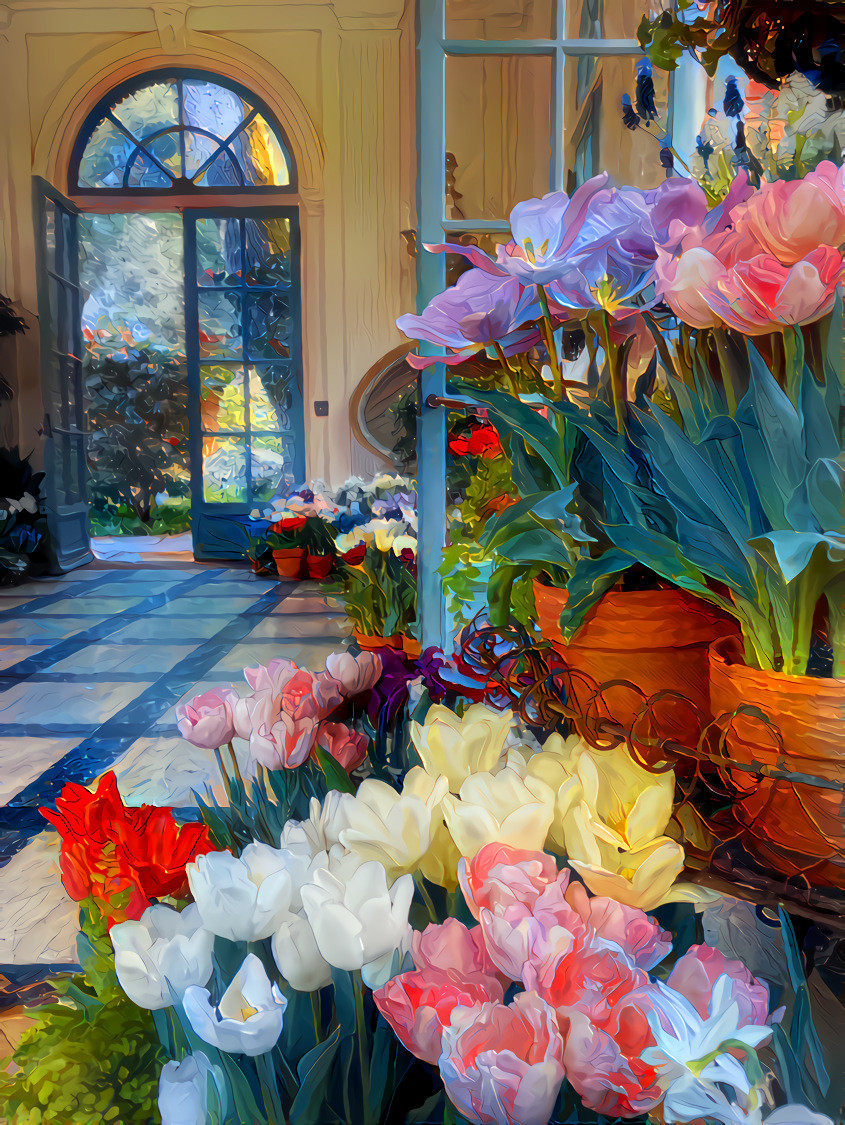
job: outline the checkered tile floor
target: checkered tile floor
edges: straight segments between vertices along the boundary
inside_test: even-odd
[[[74,962],[77,909],[63,891],[58,873],[56,833],[46,828],[37,807],[54,799],[68,780],[88,784],[113,768],[125,800],[172,805],[187,812],[195,807],[194,793],[209,788],[223,797],[213,753],[195,749],[179,737],[175,727],[175,706],[212,686],[232,683],[246,693],[241,669],[282,655],[317,670],[327,654],[346,644],[346,618],[321,598],[316,586],[256,578],[249,570],[188,564],[170,569],[98,566],[0,591],[0,971],[13,989],[40,972]]]

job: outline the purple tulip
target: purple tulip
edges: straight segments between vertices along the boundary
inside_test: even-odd
[[[421,368],[438,361],[451,365],[462,362],[494,341],[502,342],[506,353],[529,346],[529,339],[535,332],[517,333],[520,327],[541,315],[535,294],[525,290],[518,281],[500,273],[496,275],[474,268],[460,276],[456,284],[435,297],[420,316],[405,314],[397,320],[397,327],[411,339],[424,340],[451,351],[453,355],[437,357],[408,357],[414,367]]]

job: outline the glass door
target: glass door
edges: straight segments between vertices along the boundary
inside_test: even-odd
[[[39,285],[38,294],[41,353],[42,388],[45,411],[42,431],[45,441],[45,494],[53,571],[61,573],[93,560],[88,533],[87,468],[87,438],[82,370],[82,295],[79,282],[77,208],[40,177],[34,178],[34,206]]]
[[[283,489],[305,478],[299,295],[299,235],[295,208],[269,210],[223,209],[185,212],[186,326],[189,392],[193,547],[197,558],[241,558],[247,553],[249,514]]]

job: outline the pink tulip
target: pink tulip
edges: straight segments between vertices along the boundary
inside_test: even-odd
[[[449,1027],[454,1011],[461,1008],[461,1017],[471,1018],[472,1010],[479,1010],[483,1004],[500,1003],[504,997],[499,981],[476,974],[471,980],[461,981],[460,975],[427,968],[398,975],[374,993],[374,1000],[402,1043],[417,1057],[435,1065],[441,1055],[443,1030]]]
[[[569,1081],[588,1107],[609,1115],[634,1116],[652,1107],[663,1094],[656,1084],[656,1071],[641,1061],[643,1049],[654,1044],[647,1018],[653,986],[644,970],[633,967],[623,954],[615,953],[593,934],[583,938],[553,951],[546,959],[527,962],[523,978],[527,987],[535,990],[556,1012],[565,1047],[563,1059]]]
[[[656,1106],[664,1095],[657,1083],[655,1069],[642,1062],[641,1054],[652,1042],[645,1013],[639,1006],[639,1001],[622,1004],[616,1024],[616,1036],[594,1023],[576,1008],[558,1014],[558,1022],[565,1042],[563,1060],[568,1080],[587,1108],[612,1118],[644,1115]]]
[[[316,675],[306,669],[299,668],[285,683],[276,697],[276,706],[296,721],[306,718],[320,720],[326,717],[341,701],[341,695],[336,681],[323,673]]]
[[[195,746],[207,749],[215,749],[230,742],[235,735],[234,706],[239,697],[237,692],[232,688],[215,688],[196,697],[188,704],[178,707],[176,713],[179,734]]]
[[[466,1019],[462,1008],[453,1013],[452,1025],[443,1032],[443,1048],[439,1060],[440,1072],[448,1097],[465,1118],[480,1125],[548,1125],[564,1075],[562,1039],[552,1010],[534,992],[518,994],[511,1004],[485,1003]]]
[[[784,265],[760,246],[746,229],[707,236],[700,245],[684,251],[677,259],[660,249],[656,265],[656,290],[681,320],[693,327],[713,327],[723,323],[747,335],[755,336],[780,331],[786,326],[812,323],[828,313],[833,306],[837,286],[843,277],[843,257],[839,251],[829,246],[818,246],[793,265]]]
[[[517,902],[530,907],[549,885],[558,881],[559,875],[554,858],[546,853],[519,849],[506,844],[491,843],[484,846],[473,859],[459,863],[459,878],[465,900],[474,917],[479,918],[481,909],[501,910]],[[566,870],[561,877],[569,879]]]
[[[348,772],[360,766],[367,756],[369,740],[365,734],[357,732],[342,723],[324,722],[320,724],[316,742],[324,749]]]
[[[602,943],[620,949],[636,967],[649,970],[659,963],[670,951],[672,944],[672,937],[670,933],[661,929],[656,921],[637,908],[625,905],[605,896],[590,897],[582,884],[573,882],[566,891],[566,901]]]
[[[768,182],[763,184],[746,203],[735,209],[732,217],[738,230],[747,230],[766,252],[788,266],[798,264],[820,246],[838,247],[845,243],[845,169],[825,160],[801,180]]]
[[[305,715],[295,719],[282,705],[282,695],[275,698],[268,692],[259,692],[245,700],[240,701],[236,718],[239,735],[249,738],[250,757],[270,769],[294,768],[306,760],[312,750],[318,729],[318,719],[311,715]]]
[[[326,659],[326,672],[338,683],[342,696],[353,697],[367,691],[375,685],[382,672],[382,663],[377,653],[365,651],[356,656],[345,652],[332,653]]]
[[[417,970],[444,972],[461,980],[471,980],[480,976],[495,977],[497,971],[487,951],[480,927],[468,928],[456,918],[448,917],[443,924],[429,924],[424,932],[414,931],[411,941],[411,955]]]
[[[753,977],[743,963],[738,960],[728,960],[720,951],[705,944],[692,946],[676,963],[667,981],[668,985],[685,996],[704,1020],[708,1017],[712,990],[719,977],[726,974],[732,978],[733,982],[731,997],[739,1006],[739,1018],[737,1026],[770,1024],[768,985]]]

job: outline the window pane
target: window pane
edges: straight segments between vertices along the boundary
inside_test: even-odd
[[[240,220],[232,218],[200,218],[196,223],[197,267],[197,283],[202,286],[229,284],[240,285],[241,253]]]
[[[566,6],[565,35],[566,39],[583,39],[611,37],[611,32],[604,26],[604,0],[567,0]],[[637,9],[635,25],[642,16],[642,6],[628,3],[620,3],[616,0],[615,7],[625,7]]]
[[[271,185],[288,185],[290,181],[288,160],[280,145],[276,136],[262,116],[258,115],[235,139],[231,145],[232,152],[238,160],[247,184],[258,186]]]
[[[106,119],[96,127],[85,149],[79,168],[79,183],[82,187],[105,188],[122,188],[124,167],[135,147],[133,143],[118,126]]]
[[[185,175],[191,179],[195,177],[200,168],[219,151],[219,140],[191,130],[185,130],[183,134],[185,153]]]
[[[565,143],[565,162],[569,175],[568,188],[601,171],[607,171],[616,183],[644,188],[655,187],[666,177],[660,162],[661,141],[668,131],[669,75],[665,72],[654,69],[655,105],[659,115],[655,120],[632,131],[621,123],[621,100],[624,93],[634,100],[638,60],[635,56],[607,56],[589,60],[592,80],[584,90],[584,58],[567,59],[565,74],[565,120],[567,124]]]
[[[198,295],[199,339],[200,358],[240,358],[242,353],[241,316],[242,299],[239,293],[215,291],[200,289]]]
[[[242,437],[216,437],[208,435],[203,437],[203,497],[206,503],[247,503],[246,457],[246,439]]]
[[[486,56],[468,57],[446,56],[446,138],[447,164],[455,181],[449,192],[451,198],[448,219],[506,219],[512,207],[521,200],[546,194],[550,189],[551,146],[552,58],[535,56]]]
[[[278,364],[270,365],[260,364],[250,369],[250,423],[253,430],[286,430],[296,423],[291,419],[291,412],[300,399],[296,373],[286,364]]]
[[[174,81],[150,83],[124,98],[114,108],[114,114],[138,140],[142,140],[162,130],[179,124],[176,88]]]
[[[245,431],[245,403],[243,369],[239,367],[231,367],[220,365],[200,365],[200,397],[202,429],[211,433],[221,430]]]
[[[446,37],[456,39],[489,39],[493,40],[528,39],[549,39],[555,35],[555,0],[445,0],[445,23]]]
[[[248,114],[252,107],[236,92],[210,82],[192,79],[182,81],[183,99],[183,123],[188,126],[199,127],[222,139],[233,133]]]
[[[246,280],[248,285],[277,286],[288,286],[290,282],[290,222],[286,219],[255,220],[247,218],[245,228],[247,269]]]
[[[154,139],[145,144],[145,149],[176,178],[180,177],[183,173],[183,168],[180,145],[180,137],[178,132],[169,132]]]
[[[235,188],[244,186],[243,174],[227,150],[222,150],[215,158],[212,163],[195,177],[194,181],[197,185],[208,188]]]
[[[247,348],[250,359],[290,359],[290,347],[293,336],[293,326],[288,295],[284,290],[265,293],[249,298],[248,306],[248,339]]]
[[[294,444],[292,435],[260,434],[252,436],[251,470],[252,474],[252,499],[256,501],[268,501],[278,494],[283,484],[289,487],[293,482]]]
[[[136,156],[132,163],[127,182],[129,187],[154,188],[166,188],[170,186],[173,180],[141,150]]]

